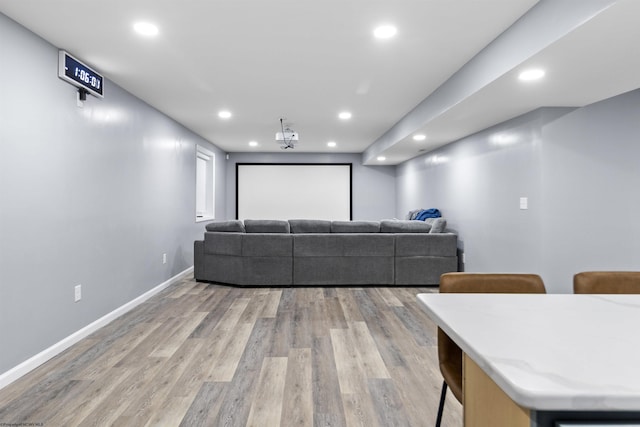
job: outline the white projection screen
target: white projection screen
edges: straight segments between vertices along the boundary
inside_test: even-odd
[[[352,164],[319,164],[297,163],[276,164],[238,163],[236,167],[236,219],[305,219],[352,220]]]

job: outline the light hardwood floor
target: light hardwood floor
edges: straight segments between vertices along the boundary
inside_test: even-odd
[[[349,287],[325,288],[240,288],[201,283],[189,278],[175,284],[0,391],[0,425],[89,426],[384,426],[434,426],[442,379],[438,369],[436,343],[436,328],[417,303],[416,293],[437,292],[437,288]],[[442,426],[462,426],[462,407],[449,393]]]

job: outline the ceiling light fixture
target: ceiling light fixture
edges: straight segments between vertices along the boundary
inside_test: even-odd
[[[413,136],[413,140],[418,141],[422,141],[426,139],[426,135],[422,134],[416,134]]]
[[[226,110],[223,110],[218,113],[218,117],[222,119],[227,119],[231,118],[232,114],[231,112]]]
[[[333,148],[334,146],[335,148],[337,144],[335,144],[337,143],[333,141],[329,141],[327,144],[327,146]]]
[[[249,144],[249,146],[253,147],[257,147],[259,145],[257,141],[250,141]]]
[[[520,81],[532,81],[541,79],[545,75],[545,71],[542,69],[530,69],[521,72],[518,77]]]
[[[384,156],[378,156],[377,159],[379,162],[382,162],[386,160],[386,157]]]
[[[352,116],[352,114],[351,113],[347,111],[342,111],[344,112],[340,112],[338,116],[341,120],[347,120],[351,118]]]
[[[136,22],[133,26],[134,30],[139,34],[147,37],[151,37],[155,36],[159,33],[159,29],[156,25],[149,22],[139,21],[141,22]]]
[[[389,39],[395,36],[397,32],[397,28],[395,26],[391,25],[382,25],[375,28],[373,33],[375,38],[380,39]]]

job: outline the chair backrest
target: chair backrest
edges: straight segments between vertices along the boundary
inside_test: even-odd
[[[440,293],[547,293],[544,284],[540,276],[535,274],[516,274],[494,273],[446,273],[441,276],[440,285]]]
[[[591,271],[589,272],[582,272],[574,275],[573,283],[574,293],[579,294],[640,294],[640,272],[626,271]]]
[[[535,274],[476,273],[446,273],[441,275],[439,289],[441,293],[547,293],[544,284],[540,276]],[[462,402],[462,350],[438,327],[438,354],[440,369],[444,378],[457,400]]]

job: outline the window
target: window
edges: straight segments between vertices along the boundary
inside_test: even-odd
[[[196,146],[196,222],[201,221],[210,220],[215,217],[215,157],[214,153],[200,146]]]

